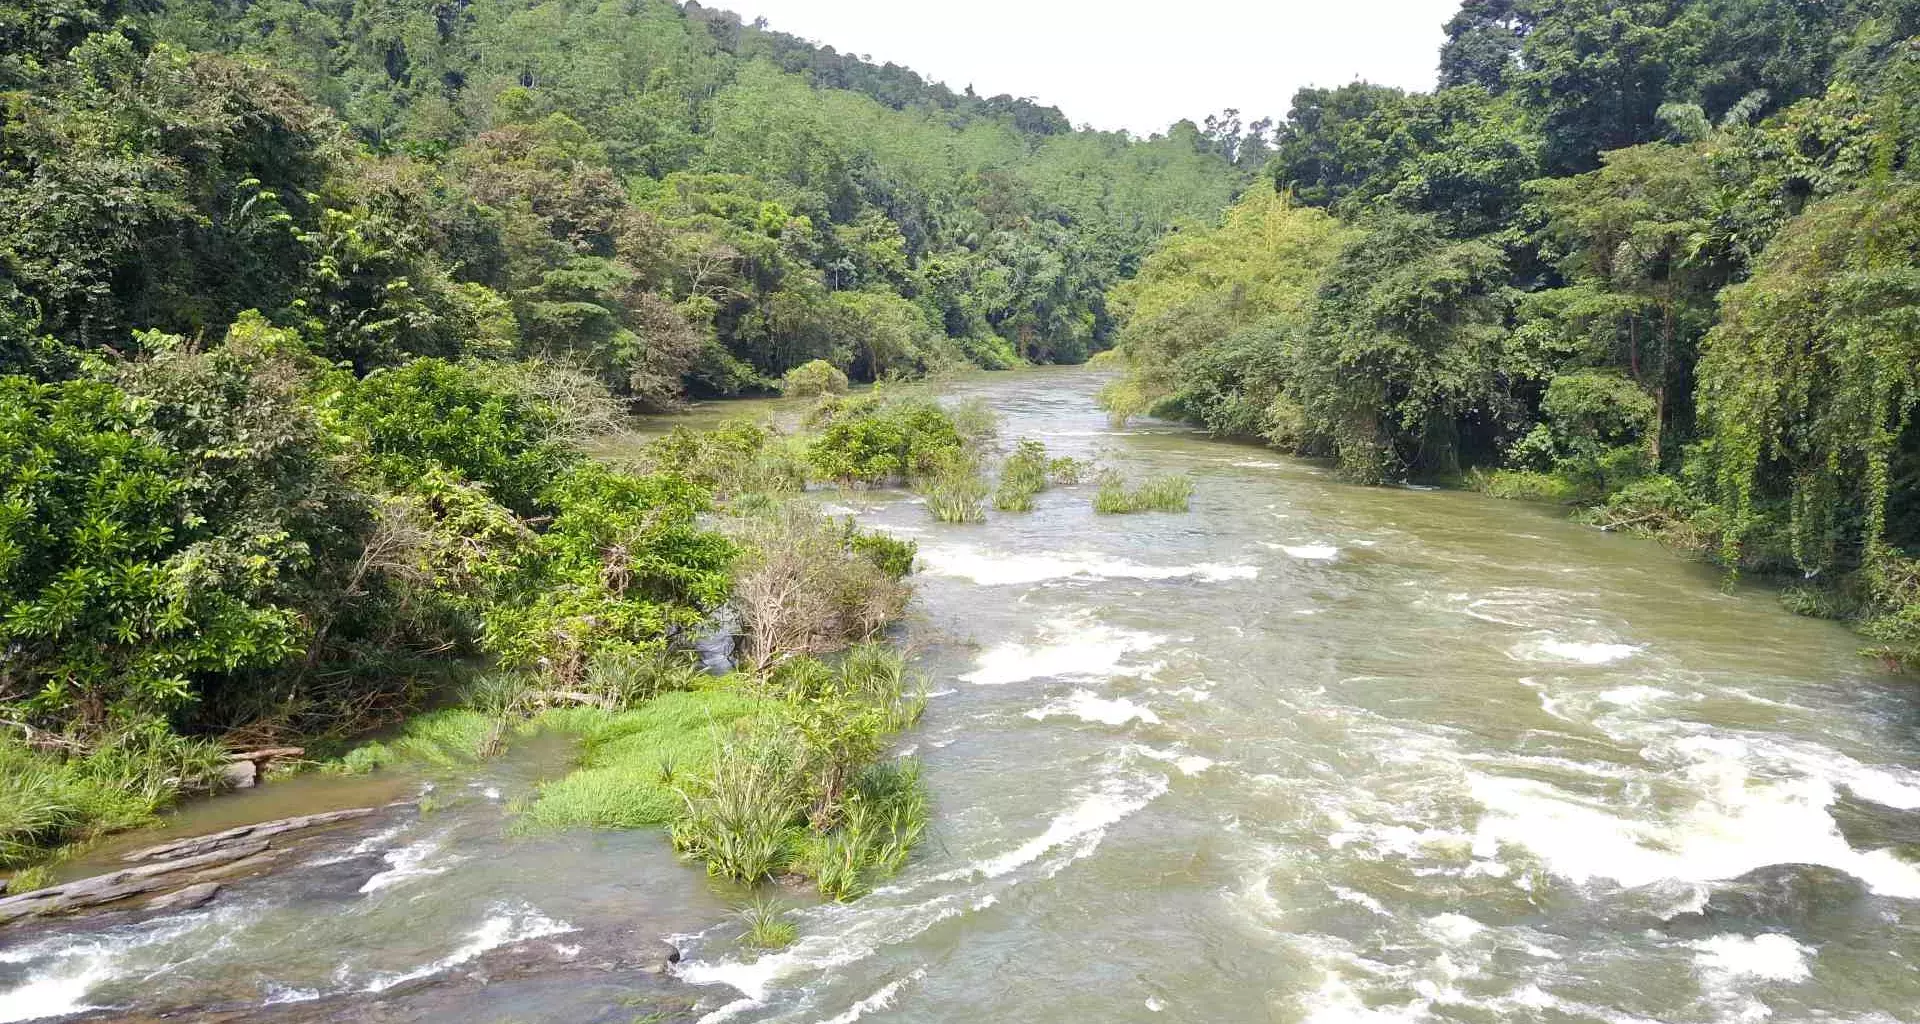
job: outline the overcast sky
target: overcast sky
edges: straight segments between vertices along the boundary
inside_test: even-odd
[[[1303,85],[1340,85],[1358,78],[1409,88],[1432,87],[1442,24],[1458,6],[1458,0],[1133,0],[706,0],[708,6],[732,9],[748,21],[764,15],[771,27],[882,62],[900,63],[958,90],[970,84],[982,95],[1030,96],[1061,109],[1073,123],[1145,134],[1159,132],[1183,116],[1198,122],[1207,114],[1233,106],[1249,122],[1261,116],[1284,117],[1294,90]]]

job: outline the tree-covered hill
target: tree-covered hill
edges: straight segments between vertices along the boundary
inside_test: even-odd
[[[1794,576],[1797,608],[1860,619],[1885,656],[1904,662],[1920,648],[1920,427],[1913,424],[1920,332],[1920,5],[1904,0],[1804,4],[1787,0],[1467,0],[1448,25],[1437,90],[1414,94],[1364,83],[1301,90],[1276,134],[1267,187],[1249,191],[1219,229],[1170,237],[1112,297],[1131,374],[1108,397],[1117,414],[1153,410],[1334,460],[1348,476],[1368,483],[1475,471],[1489,490],[1571,500],[1602,525],[1657,531],[1744,570]]]
[[[1185,122],[1151,141],[1069,128],[1059,112],[1022,99],[957,94],[895,66],[875,66],[692,4],[491,1],[423,5],[369,2],[180,0],[163,4],[35,0],[11,14],[5,81],[13,98],[4,153],[7,361],[58,359],[49,349],[129,352],[135,330],[216,335],[248,308],[309,335],[321,355],[367,370],[420,354],[534,355],[585,361],[615,390],[643,404],[764,387],[789,368],[821,357],[867,380],[950,365],[1082,360],[1112,333],[1103,295],[1174,221],[1211,218],[1246,181],[1217,141]]]

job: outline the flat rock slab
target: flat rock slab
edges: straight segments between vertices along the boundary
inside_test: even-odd
[[[213,850],[232,843],[262,838],[371,816],[377,813],[377,808],[356,808],[345,810],[288,818],[242,826],[211,834],[172,841],[134,851],[123,856],[122,861],[134,862],[191,856]]]
[[[41,889],[0,900],[0,924],[35,915],[66,912],[112,902],[142,893],[205,881],[213,870],[265,854],[270,844],[264,838],[241,841],[190,856],[137,866]]]
[[[205,905],[218,895],[222,889],[220,882],[202,882],[161,895],[147,902],[142,909],[154,911],[180,911],[192,909]]]

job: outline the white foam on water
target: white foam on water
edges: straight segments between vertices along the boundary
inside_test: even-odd
[[[1335,559],[1339,553],[1339,547],[1322,543],[1296,544],[1292,545],[1273,542],[1261,541],[1262,545],[1270,549],[1280,551],[1295,559],[1311,561],[1322,561]]]
[[[1161,718],[1149,708],[1124,698],[1112,699],[1101,698],[1089,690],[1077,689],[1069,697],[1026,712],[1025,716],[1038,721],[1057,716],[1071,716],[1087,722],[1118,726],[1137,721],[1147,724],[1161,724]]]
[[[1703,883],[1729,879],[1774,863],[1820,864],[1853,875],[1878,894],[1920,900],[1920,868],[1885,850],[1858,852],[1849,846],[1827,809],[1836,796],[1832,784],[1816,777],[1766,782],[1752,778],[1743,764],[1726,759],[1693,764],[1684,773],[1702,799],[1679,814],[1646,821],[1623,816],[1615,807],[1586,799],[1541,781],[1468,773],[1472,797],[1486,809],[1473,836],[1476,853],[1489,856],[1502,845],[1522,848],[1538,858],[1549,872],[1578,884],[1607,880],[1629,889],[1662,882]]]
[[[1516,645],[1508,651],[1511,657],[1524,661],[1549,661],[1594,666],[1609,664],[1631,657],[1645,649],[1642,645],[1607,642],[1580,642],[1547,636],[1533,638]]]
[[[291,987],[269,982],[266,987],[267,995],[262,1004],[268,1006],[301,1003],[319,999],[322,994],[320,990]]]
[[[1153,775],[1136,777],[1110,777],[1102,780],[1075,805],[1055,816],[1041,834],[1003,853],[977,861],[965,868],[936,877],[950,879],[974,876],[997,878],[1035,861],[1051,850],[1085,838],[1097,843],[1107,829],[1141,809],[1169,789],[1165,777]]]
[[[62,1016],[101,1008],[88,1002],[86,996],[94,987],[119,975],[116,966],[131,950],[168,943],[208,926],[233,927],[240,921],[241,909],[238,904],[228,904],[214,910],[169,917],[134,930],[71,936],[56,936],[0,950],[0,964],[39,964],[19,985],[0,993],[0,1023]]]
[[[807,926],[807,934],[789,948],[748,961],[725,959],[714,961],[684,960],[674,967],[675,976],[693,985],[725,985],[743,994],[700,1019],[707,1024],[712,1024],[764,1005],[778,980],[800,974],[831,972],[865,959],[882,947],[908,941],[943,921],[989,908],[999,897],[967,890],[947,893],[918,903],[829,905],[800,912],[800,916],[818,921]],[[869,901],[882,894],[877,891],[867,897]]]
[[[342,853],[315,858],[308,863],[317,866],[323,866],[339,863],[386,848],[397,837],[412,827],[413,823],[409,821],[403,821],[363,838]]]
[[[777,983],[794,976],[828,974],[872,956],[878,950],[907,942],[941,922],[992,907],[1004,889],[1030,879],[1049,878],[1096,851],[1107,829],[1168,791],[1165,777],[1115,774],[1103,778],[1070,807],[1055,815],[1042,834],[1002,853],[978,859],[965,867],[883,887],[856,904],[830,904],[798,912],[806,920],[803,937],[790,948],[747,961],[727,958],[711,961],[690,957],[674,967],[675,976],[693,985],[726,985],[742,995],[700,1019],[707,1024],[714,1024],[764,1006]],[[962,887],[915,902],[895,902],[927,889],[957,883]],[[1016,874],[1021,868],[1044,861],[1034,873]],[[700,936],[681,936],[676,945],[698,940]]]
[[[1114,627],[1095,621],[1090,614],[1079,613],[1050,620],[1039,625],[1039,642],[1033,643],[1004,642],[984,651],[976,658],[974,670],[958,677],[963,681],[977,685],[1001,685],[1043,678],[1107,677],[1118,674],[1122,662],[1130,655],[1154,649],[1165,643],[1167,638]]]
[[[1688,944],[1698,952],[1694,959],[1696,967],[1705,972],[1737,978],[1750,978],[1783,982],[1801,982],[1812,976],[1808,960],[1813,950],[1782,934],[1764,934],[1750,937],[1736,934],[1723,934]]]
[[[1329,889],[1338,900],[1362,907],[1379,916],[1389,917],[1392,916],[1378,899],[1356,890],[1336,885],[1330,885]]]
[[[1671,691],[1647,685],[1628,685],[1603,691],[1597,694],[1597,699],[1603,702],[1625,708],[1643,708],[1664,699],[1672,698],[1676,695]]]
[[[1408,1004],[1369,1007],[1356,989],[1337,973],[1328,972],[1320,988],[1302,1000],[1302,1024],[1406,1024],[1426,1018],[1429,1004],[1426,1000],[1416,1000]]]
[[[498,907],[477,927],[466,935],[466,941],[446,956],[412,971],[379,977],[364,986],[366,992],[380,992],[402,983],[442,972],[470,961],[493,949],[511,944],[576,931],[572,925],[550,918],[529,906],[523,904],[511,910]]]
[[[1131,745],[1127,749],[1150,759],[1172,765],[1184,775],[1189,776],[1199,775],[1214,766],[1215,762],[1208,758],[1193,754],[1184,754],[1174,750],[1162,750],[1142,745]]]
[[[925,977],[926,969],[923,965],[904,977],[887,984],[871,995],[855,1003],[845,1012],[820,1022],[818,1024],[851,1024],[873,1011],[891,1008],[895,997],[902,988]]]
[[[1128,579],[1152,581],[1191,578],[1207,583],[1257,578],[1259,567],[1241,564],[1205,563],[1186,565],[1156,566],[1089,552],[1039,553],[1013,553],[992,551],[975,546],[955,544],[921,548],[921,566],[928,574],[965,579],[983,586],[1023,585],[1062,579]]]
[[[1427,930],[1447,942],[1458,945],[1467,943],[1488,929],[1485,925],[1463,914],[1449,912],[1436,915],[1427,919],[1425,923]]]
[[[443,849],[442,837],[436,837],[418,841],[386,852],[383,858],[391,867],[370,877],[358,890],[363,894],[370,894],[416,878],[428,877],[444,873],[460,858],[450,857],[438,863],[429,863]]]
[[[101,1008],[86,1002],[85,997],[92,988],[112,976],[108,957],[87,960],[78,970],[31,977],[23,984],[0,995],[0,1022],[25,1021],[73,1014]]]

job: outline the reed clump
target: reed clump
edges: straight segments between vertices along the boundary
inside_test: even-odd
[[[1093,502],[1094,512],[1102,514],[1126,514],[1147,511],[1183,512],[1188,510],[1193,491],[1192,479],[1184,474],[1153,475],[1135,485],[1116,472],[1102,474]]]

